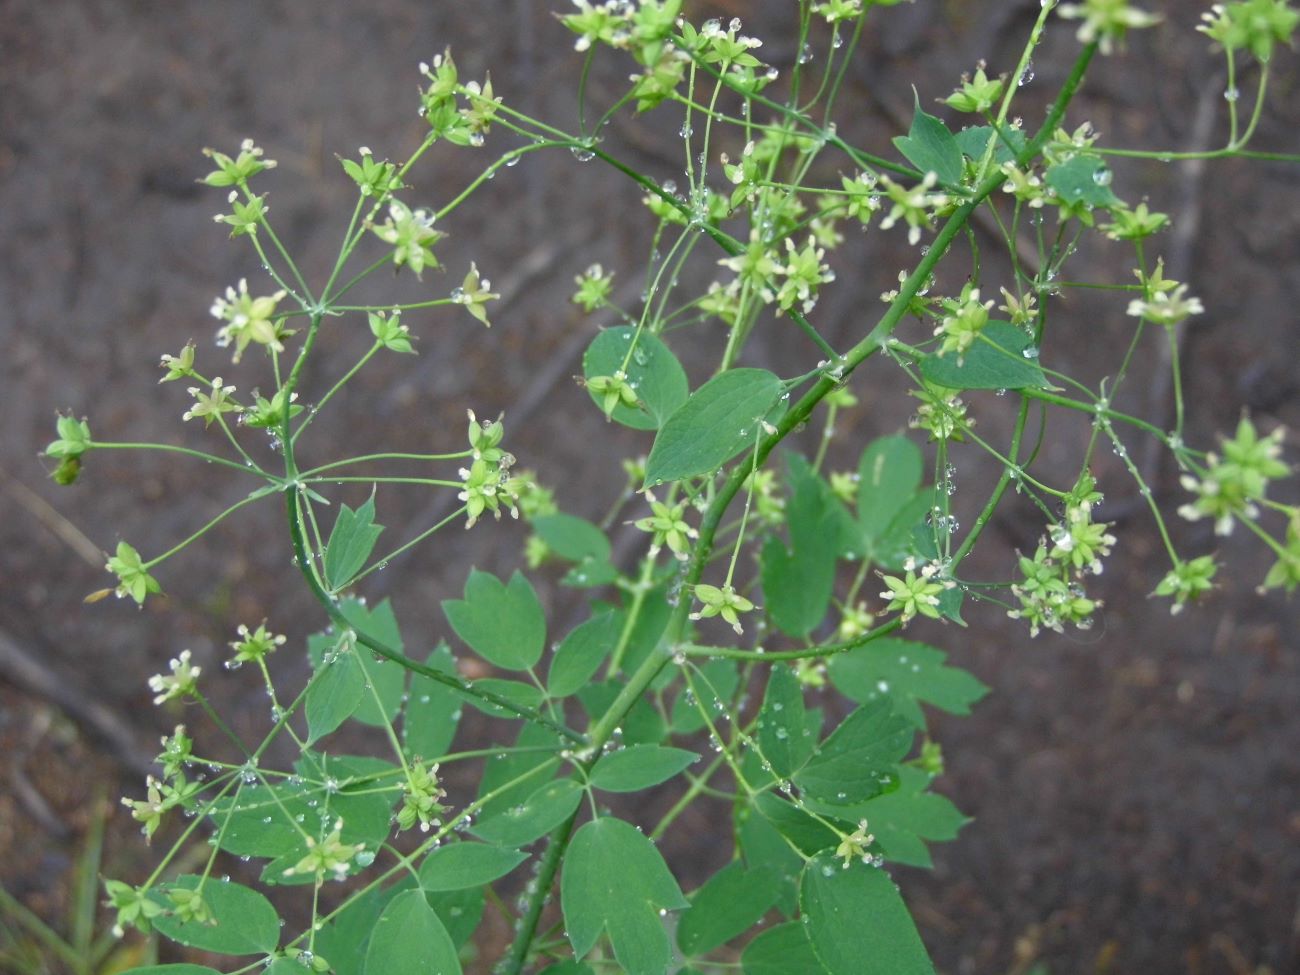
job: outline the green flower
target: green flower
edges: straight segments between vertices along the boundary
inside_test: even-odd
[[[1197,599],[1200,595],[1214,588],[1212,580],[1217,570],[1217,565],[1213,557],[1206,555],[1187,561],[1179,561],[1157,586],[1152,595],[1161,596],[1174,596],[1174,601],[1170,608],[1171,616],[1181,612],[1187,602]]]
[[[229,643],[230,648],[235,651],[235,656],[225,665],[232,670],[245,662],[256,662],[262,660],[286,642],[286,636],[270,633],[263,622],[252,632],[246,624],[240,624],[237,629],[238,640]]]
[[[797,302],[804,314],[810,313],[815,305],[820,284],[834,281],[835,274],[822,262],[826,252],[811,237],[801,251],[790,238],[786,238],[787,263],[778,267],[776,271],[785,278],[776,296],[777,305],[784,311],[789,311]]]
[[[958,391],[925,382],[923,388],[909,394],[921,401],[916,412],[909,421],[909,428],[927,430],[932,440],[951,440],[959,442],[964,440],[964,430],[974,425],[974,420],[967,417],[967,407],[962,401]]]
[[[87,421],[59,415],[56,422],[57,439],[48,444],[45,450],[45,455],[60,461],[51,475],[52,479],[64,486],[74,483],[80,472],[82,455],[91,447],[91,437]]]
[[[336,821],[331,832],[321,840],[310,837],[306,838],[307,854],[293,866],[284,871],[284,876],[314,875],[319,886],[326,874],[333,874],[335,881],[345,879],[354,860],[364,849],[364,843],[346,844],[340,840],[344,820],[340,817]]]
[[[183,768],[191,761],[192,739],[187,736],[183,725],[177,725],[172,735],[162,737],[161,742],[164,750],[154,759],[162,766],[164,778],[169,780],[180,775]]]
[[[964,287],[959,300],[946,299],[942,304],[948,312],[934,331],[935,336],[942,336],[942,342],[937,354],[941,356],[951,352],[956,352],[958,364],[962,363],[964,355],[979,337],[989,319],[989,311],[995,303],[991,300],[980,303],[980,291],[968,284]]]
[[[886,611],[897,610],[901,611],[901,622],[906,623],[919,614],[936,619],[941,619],[939,594],[947,587],[944,583],[933,581],[937,568],[932,565],[923,569],[919,575],[912,570],[907,570],[904,578],[882,574],[881,578],[889,588],[879,594],[881,598],[888,600]]]
[[[497,110],[502,101],[502,97],[495,97],[490,78],[486,77],[482,85],[471,81],[465,85],[463,91],[469,101],[469,106],[460,110],[460,115],[467,124],[470,132],[469,143],[476,146],[481,145],[483,141],[483,135],[489,131],[492,123],[496,117]]]
[[[640,401],[632,384],[628,381],[626,373],[621,369],[608,376],[595,376],[585,379],[584,384],[591,393],[601,401],[601,407],[608,421],[612,416],[613,410],[620,405],[631,408],[636,408]]]
[[[491,327],[485,309],[487,302],[501,298],[499,294],[490,292],[490,281],[480,277],[475,263],[471,261],[471,266],[460,287],[453,290],[451,296],[453,301],[466,307],[471,314],[486,326]]]
[[[1132,300],[1126,310],[1128,315],[1168,327],[1176,326],[1191,315],[1203,313],[1204,308],[1199,298],[1186,296],[1188,285],[1178,283],[1171,291],[1152,291],[1146,298]]]
[[[121,937],[128,926],[134,927],[143,934],[150,933],[152,919],[161,915],[164,910],[163,906],[149,897],[144,889],[134,887],[120,881],[106,879],[103,883],[108,896],[107,905],[116,910],[116,918],[112,931],[117,937]]]
[[[158,705],[170,700],[190,696],[197,695],[197,679],[200,675],[202,668],[191,664],[191,651],[187,649],[169,661],[170,674],[159,674],[149,677],[148,685],[155,693],[154,704]]]
[[[192,340],[182,348],[179,355],[164,354],[160,361],[160,367],[167,370],[166,375],[158,383],[168,382],[194,375],[193,366],[195,355],[195,344]]]
[[[276,321],[276,308],[287,292],[280,290],[271,295],[254,298],[249,294],[247,279],[240,279],[238,288],[228,287],[224,296],[217,296],[210,309],[210,315],[226,323],[217,332],[217,344],[223,348],[234,342],[235,350],[232,361],[237,363],[250,343],[256,343],[278,352],[285,351],[281,339],[291,333]]]
[[[1100,574],[1102,570],[1101,559],[1108,556],[1116,540],[1114,536],[1108,533],[1109,524],[1091,522],[1090,506],[1079,505],[1067,508],[1065,520],[1049,533],[1053,545],[1048,556],[1081,573],[1086,568],[1094,574]]]
[[[720,588],[711,585],[700,583],[695,586],[695,596],[703,607],[697,612],[691,613],[689,619],[694,620],[719,616],[731,625],[736,634],[742,633],[743,629],[738,618],[739,613],[752,611],[755,607],[750,600],[740,595],[729,585]]]
[[[233,210],[230,214],[220,213],[214,216],[214,222],[229,224],[232,228],[231,237],[255,234],[269,209],[264,202],[265,197],[253,195],[246,200],[241,200],[238,191],[232,190],[227,198]]]
[[[584,273],[574,278],[578,288],[571,300],[589,313],[607,304],[609,295],[612,289],[613,273],[606,273],[598,262],[589,266]]]
[[[689,556],[690,540],[698,537],[698,532],[685,521],[686,504],[683,502],[671,507],[656,500],[653,494],[647,491],[645,496],[650,503],[653,515],[637,520],[634,524],[639,530],[652,533],[651,555],[656,554],[665,543],[679,560],[684,560]]]
[[[213,187],[245,186],[248,179],[260,172],[273,168],[278,164],[274,160],[264,159],[264,151],[255,145],[251,139],[245,139],[241,144],[238,156],[233,160],[228,156],[209,148],[203,149],[203,154],[209,157],[219,168],[204,177],[203,182]]]
[[[433,229],[434,213],[425,209],[412,210],[406,204],[394,199],[389,206],[385,224],[371,227],[372,232],[387,244],[393,245],[393,262],[396,267],[409,266],[418,278],[426,267],[438,268],[439,264],[432,250],[432,246],[446,235]]]
[[[174,887],[166,892],[172,907],[172,914],[183,923],[214,924],[216,923],[209,906],[203,898],[200,890]]]
[[[147,595],[161,592],[161,586],[148,572],[138,552],[130,545],[124,541],[119,541],[114,556],[109,558],[105,567],[118,578],[118,584],[114,590],[119,599],[128,595],[141,605]]]
[[[930,229],[932,225],[932,214],[934,210],[946,204],[948,199],[945,194],[929,192],[938,180],[937,174],[932,171],[926,173],[923,179],[912,187],[905,187],[882,174],[880,178],[880,184],[885,195],[892,204],[890,212],[880,223],[881,229],[889,230],[901,219],[909,225],[908,242],[914,245],[919,241],[923,229]]]
[[[1106,233],[1107,237],[1114,240],[1140,240],[1159,232],[1168,224],[1169,218],[1167,214],[1148,210],[1148,205],[1144,202],[1131,210],[1124,207],[1111,207],[1112,223],[1101,225],[1099,229]]]
[[[969,113],[984,113],[989,111],[995,104],[1005,88],[1005,78],[988,79],[985,70],[985,66],[982,61],[977,67],[973,80],[969,75],[963,74],[960,85],[944,102],[957,111]]]
[[[1235,517],[1254,519],[1258,513],[1256,502],[1264,498],[1270,481],[1287,476],[1291,468],[1280,459],[1282,441],[1285,431],[1279,427],[1265,437],[1260,438],[1250,420],[1243,416],[1234,438],[1223,442],[1223,459],[1212,453],[1206,455],[1207,470],[1201,479],[1185,474],[1181,480],[1182,486],[1197,495],[1194,501],[1179,508],[1179,514],[1192,522],[1206,516],[1215,519],[1215,532],[1221,535],[1230,535]]]
[[[862,11],[862,0],[825,0],[814,5],[813,11],[833,25],[846,20],[851,20],[861,15]]]
[[[162,818],[169,811],[179,806],[183,806],[201,790],[202,784],[198,782],[189,783],[182,774],[177,773],[173,782],[161,782],[153,776],[148,776],[146,782],[146,798],[141,800],[122,798],[121,803],[130,809],[133,818],[142,824],[142,831],[148,843],[161,824]]]
[[[1006,614],[1012,618],[1026,620],[1030,625],[1031,636],[1036,636],[1043,627],[1062,633],[1066,622],[1071,622],[1083,630],[1090,626],[1092,616],[1101,603],[1087,597],[1080,585],[1071,579],[1069,567],[1058,564],[1049,557],[1045,546],[1040,544],[1032,559],[1022,556],[1018,559],[1023,581],[1010,588],[1020,605]]]
[[[837,629],[837,635],[841,641],[849,641],[868,633],[874,624],[874,615],[868,610],[865,602],[860,601],[854,606],[843,606],[841,612],[841,619]]]
[[[390,318],[383,312],[368,313],[368,321],[370,329],[378,342],[385,348],[398,353],[415,354],[410,337],[409,328],[400,322],[400,311],[394,310]]]
[[[1290,43],[1292,34],[1300,22],[1300,13],[1290,7],[1286,0],[1243,0],[1239,2],[1213,5],[1210,12],[1201,15],[1205,22],[1198,29],[1230,51],[1249,49],[1261,63],[1270,62],[1275,43]]]
[[[362,196],[381,198],[398,189],[402,185],[396,175],[396,165],[386,161],[376,161],[369,147],[361,146],[358,151],[360,162],[341,158],[339,160],[346,173],[358,186]]]
[[[747,285],[767,303],[775,299],[775,277],[782,272],[782,267],[773,257],[769,246],[755,227],[751,232],[748,245],[738,254],[719,260],[719,264],[728,268],[737,274],[741,282]]]
[[[1060,5],[1058,12],[1062,18],[1084,20],[1075,36],[1082,44],[1090,44],[1097,40],[1102,54],[1110,54],[1116,42],[1122,42],[1128,30],[1146,28],[1158,24],[1161,18],[1131,6],[1128,0],[1084,0],[1084,3],[1068,3]]]
[[[849,834],[841,836],[841,840],[835,852],[835,856],[844,859],[843,867],[847,868],[853,859],[869,859],[868,848],[875,840],[874,835],[869,833],[867,820],[861,820],[856,830]]]
[[[238,388],[233,386],[225,387],[221,377],[214,377],[209,391],[205,391],[198,387],[189,387],[188,392],[195,400],[195,404],[181,416],[186,421],[197,418],[204,418],[205,429],[224,412],[240,412],[243,408],[238,404],[229,400],[229,396]]]
[[[780,492],[780,488],[774,472],[767,470],[751,471],[743,485],[746,490],[752,490],[752,498],[753,512],[763,524],[774,526],[784,523],[786,503]]]
[[[285,418],[286,389],[282,387],[268,400],[255,391],[253,405],[241,413],[240,423],[251,428],[277,430],[282,429]],[[305,408],[295,403],[299,395],[294,391],[287,396],[289,417],[297,416]]]
[[[555,514],[558,510],[553,490],[545,487],[538,482],[535,474],[532,470],[524,469],[515,473],[508,483],[509,492],[516,497],[518,506],[523,517],[528,521],[551,514]]]
[[[427,766],[418,761],[411,764],[406,782],[403,787],[403,804],[397,815],[398,830],[410,829],[418,820],[421,832],[427,832],[431,826],[441,826],[440,816],[448,807],[440,802],[447,794],[440,786],[437,774],[439,767],[437,763]]]

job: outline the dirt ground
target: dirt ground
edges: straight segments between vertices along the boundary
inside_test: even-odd
[[[83,595],[105,584],[101,553],[125,537],[144,552],[160,552],[239,495],[238,485],[211,469],[144,454],[96,452],[75,488],[56,489],[36,453],[51,439],[55,409],[88,415],[99,438],[201,443],[179,424],[184,392],[157,384],[157,358],[194,338],[211,361],[211,297],[258,265],[211,220],[222,194],[198,186],[201,146],[232,147],[251,134],[281,163],[269,181],[273,220],[310,275],[325,275],[352,202],[333,153],[401,156],[419,140],[415,65],[452,44],[464,78],[491,72],[496,91],[525,112],[570,125],[579,57],[545,5],[529,0],[260,3],[249,0],[0,0],[0,495],[0,883],[26,907],[58,926],[66,915],[73,867],[91,822],[111,803],[103,873],[138,879],[152,858],[116,797],[138,793],[158,736],[201,717],[152,708],[144,680],[184,646],[209,667],[212,691],[240,729],[264,721],[265,701],[246,675],[224,675],[217,662],[235,623],[266,618],[298,642],[322,621],[292,580],[274,505],[235,519],[163,569],[167,597],[139,611],[115,601],[84,607]],[[1300,675],[1295,601],[1254,592],[1270,560],[1250,538],[1215,539],[1204,524],[1174,526],[1185,551],[1219,551],[1231,565],[1213,599],[1177,618],[1146,596],[1165,569],[1158,541],[1116,459],[1105,454],[1097,471],[1123,542],[1097,589],[1107,606],[1087,638],[1037,638],[990,610],[973,611],[970,630],[916,628],[994,689],[972,718],[935,721],[950,769],[940,788],[975,820],[954,843],[936,847],[934,872],[896,872],[941,971],[955,975],[1016,972],[1235,975],[1300,972]],[[505,409],[511,448],[581,515],[604,511],[622,478],[589,445],[644,450],[635,434],[606,427],[571,379],[594,326],[567,303],[573,276],[595,260],[617,269],[630,298],[651,228],[633,190],[616,174],[559,154],[534,156],[498,177],[490,193],[446,223],[447,289],[473,258],[502,294],[491,334],[445,316],[410,322],[422,336],[420,359],[379,365],[322,420],[322,442],[362,429],[397,450],[458,443],[466,405],[487,416]],[[1210,166],[1119,162],[1115,190],[1175,215],[1176,230],[1161,241],[1173,278],[1190,280],[1207,309],[1187,335],[1188,441],[1206,447],[1247,408],[1261,426],[1300,426],[1300,183],[1295,166],[1235,161]],[[921,1],[879,12],[843,99],[854,134],[882,150],[910,110],[913,82],[928,105],[980,58],[1006,71],[1039,5],[1031,0]],[[1107,145],[1217,146],[1225,132],[1221,63],[1194,29],[1200,6],[1168,0],[1169,28],[1098,65],[1070,119],[1093,118]],[[460,593],[465,565],[509,569],[522,533],[514,528],[455,534],[378,575],[370,597],[392,596],[410,644],[432,645],[444,631],[438,600]],[[844,345],[911,255],[898,236],[870,233],[817,313],[825,334]],[[1067,293],[1052,342],[1057,367],[1096,381],[1131,327],[1119,301]],[[852,384],[862,403],[846,420],[848,454],[906,421],[897,376],[880,363]],[[1259,147],[1300,153],[1300,58],[1280,51]],[[676,119],[612,125],[605,147],[665,179],[681,166],[670,139]],[[1010,506],[975,559],[979,573],[1004,579],[1016,549],[1033,546],[1040,520],[1030,507]],[[707,6],[771,40],[761,54],[786,69],[797,53],[781,41],[791,3],[731,1]],[[415,177],[415,197],[443,202],[478,171],[472,153],[438,153]],[[1073,32],[1057,26],[1026,90],[1028,123],[1068,66]],[[1155,345],[1124,405],[1169,420]],[[721,837],[701,818],[666,848],[669,858],[713,863]],[[383,512],[394,536],[425,526],[439,504],[406,496]],[[961,460],[958,514],[969,523],[991,469],[975,456]],[[1073,273],[1083,281],[1128,273],[1118,249],[1086,249]],[[322,374],[344,370],[370,337],[336,335],[321,356]],[[754,344],[750,363],[776,367],[808,349],[772,336]],[[1144,457],[1163,504],[1181,504],[1172,467]],[[996,400],[973,398],[983,428],[996,440],[1006,421]],[[1079,431],[1062,424],[1043,464],[1076,450]],[[557,621],[576,611],[570,596],[547,589]],[[629,69],[607,58],[592,81],[619,80]],[[278,661],[288,681],[307,673],[300,654]]]

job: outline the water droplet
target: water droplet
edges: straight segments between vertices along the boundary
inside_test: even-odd
[[[812,61],[814,57],[813,51],[810,44],[805,43],[801,49],[797,60],[800,65],[806,64]]]
[[[1093,174],[1093,180],[1096,185],[1101,186],[1108,186],[1112,183],[1113,177],[1112,171],[1107,168],[1103,167],[1097,169]]]
[[[571,151],[575,159],[583,163],[588,162],[594,158],[594,152],[588,149],[574,146]]]
[[[1235,102],[1239,99],[1240,95],[1239,89],[1235,87],[1230,87],[1225,90],[1224,95],[1225,100],[1231,102]]]
[[[1034,346],[1028,346],[1022,350],[1022,356],[1026,359],[1033,360],[1039,358],[1039,349]]]

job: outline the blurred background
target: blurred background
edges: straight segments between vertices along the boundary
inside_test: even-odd
[[[145,679],[186,646],[206,669],[205,688],[240,732],[265,727],[266,701],[252,674],[219,667],[236,623],[263,620],[292,639],[274,664],[288,687],[306,678],[303,638],[325,622],[293,575],[276,503],[242,512],[158,571],[167,599],[83,605],[84,595],[107,584],[103,553],[125,538],[148,556],[167,548],[247,491],[235,476],[159,454],[94,451],[77,486],[57,489],[38,453],[53,436],[56,409],[88,416],[97,439],[211,444],[179,416],[189,405],[180,384],[158,387],[158,357],[196,339],[200,369],[252,390],[257,366],[232,370],[212,344],[211,299],[243,275],[264,291],[255,253],[211,221],[225,194],[202,186],[204,145],[231,152],[250,135],[281,165],[261,179],[277,231],[312,281],[327,275],[354,198],[334,154],[402,158],[420,142],[416,64],[452,46],[463,79],[490,77],[510,106],[572,128],[580,58],[549,5],[530,0],[265,3],[252,0],[0,0],[0,555],[0,881],[11,900],[65,932],[88,839],[104,828],[101,874],[138,882],[155,860],[118,797],[139,796],[160,736],[182,721],[202,743],[213,739],[198,712],[153,708]],[[1300,711],[1296,602],[1254,592],[1272,558],[1249,537],[1214,538],[1207,523],[1173,525],[1180,550],[1228,560],[1214,597],[1177,617],[1147,596],[1168,565],[1119,460],[1105,453],[1095,467],[1121,542],[1094,591],[1106,604],[1092,632],[1034,639],[994,607],[971,608],[971,629],[913,626],[993,689],[971,718],[933,720],[950,771],[937,787],[975,820],[954,843],[934,847],[935,870],[895,872],[943,973],[1300,972]],[[461,449],[465,410],[506,415],[507,445],[575,513],[598,519],[623,488],[617,458],[647,450],[646,436],[607,424],[572,378],[598,325],[569,303],[573,276],[597,260],[616,271],[620,300],[634,304],[654,223],[619,174],[560,152],[531,154],[442,224],[444,273],[395,284],[401,294],[445,296],[474,261],[501,296],[488,333],[458,308],[408,316],[421,356],[376,360],[318,422],[313,449],[323,458],[345,437],[417,452]],[[1175,226],[1153,244],[1207,309],[1187,327],[1188,442],[1207,448],[1248,409],[1262,430],[1300,422],[1300,183],[1295,166],[1241,161],[1166,164],[1115,159],[1115,192],[1172,214]],[[1010,71],[1040,5],[1034,0],[925,0],[875,13],[841,99],[841,132],[883,155],[910,118],[913,84],[928,107],[982,58],[993,72]],[[1092,119],[1107,146],[1206,150],[1224,143],[1226,128],[1222,59],[1195,30],[1199,4],[1153,1],[1169,24],[1132,37],[1127,53],[1099,60],[1068,120]],[[438,602],[459,595],[469,565],[504,573],[518,564],[522,526],[485,523],[469,534],[455,527],[371,579],[369,598],[392,597],[411,653],[449,636]],[[872,230],[836,256],[837,282],[815,310],[818,329],[843,348],[876,320],[879,296],[916,257],[900,234]],[[1045,360],[1095,384],[1131,332],[1123,298],[1068,290],[1055,304]],[[906,427],[905,379],[886,362],[872,361],[850,384],[861,403],[845,417],[833,466],[850,467],[868,440]],[[681,179],[680,117],[665,107],[640,120],[622,116],[606,130],[604,148],[656,177]],[[495,132],[484,152],[438,149],[411,175],[408,202],[441,206],[512,142]],[[692,18],[740,16],[784,76],[797,59],[789,1],[687,3]],[[1041,532],[1041,515],[1012,498],[969,563],[976,576],[1003,580]],[[1296,55],[1280,50],[1255,148],[1300,152]],[[724,811],[702,809],[664,844],[669,861],[716,869],[730,846]],[[1055,23],[1018,109],[1032,129],[1078,49],[1071,28]],[[813,367],[816,352],[781,319],[758,331],[744,361],[790,375]],[[1172,424],[1161,348],[1146,344],[1121,407]],[[304,396],[320,393],[371,341],[355,320],[325,336]],[[450,510],[450,497],[386,491],[378,517],[396,540]],[[957,515],[969,525],[996,470],[970,450],[958,455]],[[1132,255],[1088,240],[1070,275],[1081,282],[1127,279]],[[1087,428],[1053,419],[1041,468],[1067,478]],[[1129,444],[1168,511],[1183,501],[1172,465],[1137,440]],[[555,635],[579,619],[577,599],[539,573]],[[590,85],[598,106],[624,83],[631,63],[602,54]],[[976,393],[969,401],[986,437],[1005,443],[1007,404]],[[698,335],[686,346],[716,357],[716,335]],[[386,271],[363,298],[395,294]],[[705,357],[687,365],[696,383],[708,375]]]

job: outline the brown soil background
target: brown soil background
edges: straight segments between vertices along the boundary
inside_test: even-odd
[[[194,337],[212,370],[210,299],[258,263],[210,220],[223,197],[194,183],[205,170],[199,147],[231,148],[252,134],[281,164],[266,182],[278,231],[315,280],[327,271],[352,198],[333,156],[364,144],[397,159],[418,142],[415,64],[452,44],[465,79],[491,72],[497,92],[529,114],[571,125],[578,56],[545,5],[530,1],[318,3],[0,0],[0,395],[4,508],[0,523],[0,776],[0,882],[38,915],[61,924],[75,851],[105,795],[113,804],[104,874],[138,880],[152,858],[116,797],[135,794],[158,736],[183,719],[206,741],[201,715],[152,709],[144,680],[186,645],[207,668],[207,688],[241,730],[259,727],[266,704],[247,671],[229,676],[218,665],[235,623],[265,618],[298,641],[322,622],[292,578],[274,504],[231,521],[161,571],[169,597],[138,611],[116,600],[86,608],[81,597],[105,583],[97,551],[125,537],[147,554],[164,549],[240,494],[240,486],[213,470],[148,454],[95,452],[76,488],[57,490],[38,458],[60,409],[88,415],[99,438],[203,443],[200,431],[182,428],[183,391],[157,385],[156,359]],[[1121,520],[1121,546],[1096,588],[1107,607],[1087,639],[1029,638],[991,608],[973,610],[971,630],[916,628],[994,689],[972,718],[934,722],[950,771],[939,787],[975,820],[957,842],[936,848],[934,872],[897,871],[941,972],[1022,972],[1040,960],[1054,973],[1300,972],[1300,690],[1294,601],[1253,593],[1270,560],[1244,533],[1218,541],[1204,524],[1174,526],[1185,552],[1219,551],[1231,565],[1209,602],[1176,618],[1145,596],[1165,569],[1157,540],[1115,458],[1099,459],[1106,517]],[[504,296],[486,335],[464,315],[413,317],[421,358],[376,364],[320,424],[319,449],[356,432],[396,449],[456,449],[467,405],[487,416],[506,409],[510,447],[578,513],[598,516],[616,495],[621,474],[609,459],[646,448],[643,437],[605,426],[570,379],[595,326],[567,302],[572,275],[599,259],[634,296],[650,226],[634,190],[616,174],[561,154],[529,157],[447,222],[446,273],[412,293],[445,294],[474,258]],[[1234,161],[1206,166],[1115,161],[1117,192],[1173,213],[1180,229],[1160,240],[1174,277],[1190,280],[1207,307],[1185,342],[1189,441],[1206,447],[1247,408],[1262,427],[1299,423],[1300,185],[1295,166]],[[848,82],[842,128],[882,151],[910,110],[912,83],[928,105],[981,57],[1007,71],[1039,4],[949,0],[880,11]],[[1108,145],[1205,149],[1223,141],[1222,61],[1193,30],[1200,6],[1170,1],[1167,30],[1134,37],[1127,54],[1099,61],[1070,119],[1092,118]],[[446,631],[437,601],[459,593],[467,564],[500,571],[513,566],[521,530],[490,526],[449,534],[375,578],[370,598],[393,597],[410,647],[430,646]],[[910,255],[898,237],[873,231],[839,258],[840,281],[816,313],[834,343],[847,344]],[[1071,292],[1058,303],[1051,364],[1095,383],[1132,327],[1119,300]],[[906,418],[899,377],[879,361],[852,382],[862,403],[844,425],[845,465],[871,437],[898,429]],[[671,137],[681,119],[657,114],[609,130],[605,147],[664,179],[681,167]],[[1257,146],[1300,152],[1296,55],[1281,51]],[[744,16],[747,30],[769,39],[760,54],[785,71],[794,60],[786,2],[694,4],[694,12]],[[1004,579],[1015,548],[1032,546],[1041,520],[1029,506],[1009,506],[979,552],[978,572]],[[441,203],[473,176],[484,157],[439,151],[416,173],[410,199]],[[729,841],[707,808],[665,845],[670,861],[717,865]],[[1030,124],[1067,69],[1076,43],[1058,23],[1041,55],[1022,110]],[[746,361],[788,373],[817,357],[779,326],[757,339]],[[1168,416],[1153,343],[1123,401],[1131,409]],[[393,494],[380,514],[395,538],[425,525],[438,502]],[[314,389],[349,365],[370,337],[338,330],[321,353]],[[1075,280],[1126,276],[1122,249],[1088,245],[1073,266]],[[960,457],[958,509],[969,523],[992,470],[975,455]],[[1083,432],[1055,420],[1042,470],[1064,469]],[[997,440],[1007,422],[993,398],[971,398],[983,432]],[[554,633],[562,633],[578,609],[571,594],[548,586]],[[1157,494],[1170,509],[1180,501],[1174,470],[1155,462]],[[602,58],[592,91],[627,74],[626,63]],[[277,663],[283,681],[301,680],[306,663],[291,649]]]

